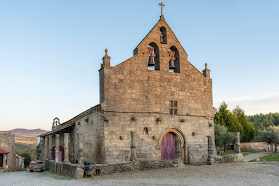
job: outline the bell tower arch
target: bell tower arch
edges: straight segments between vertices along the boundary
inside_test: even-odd
[[[148,62],[148,66],[149,70],[160,70],[160,55],[158,46],[155,42],[151,42],[148,46],[147,48],[148,60],[147,58]]]

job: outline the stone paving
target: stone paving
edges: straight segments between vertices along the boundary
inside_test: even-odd
[[[16,172],[0,173],[0,185],[10,186],[8,185],[32,186],[49,185],[47,186],[57,185],[55,186],[72,185],[128,185],[279,185],[279,163],[259,162],[243,162],[241,163],[231,163],[212,165],[196,166],[186,165],[185,167],[171,168],[152,170],[132,172],[118,173],[108,175],[96,176],[93,178],[87,178],[79,180],[75,180],[70,178],[57,175],[46,171],[44,172],[37,172],[31,173],[27,171],[21,172]]]

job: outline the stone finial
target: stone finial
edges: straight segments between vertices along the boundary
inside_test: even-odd
[[[203,70],[203,74],[205,77],[209,77],[210,79],[210,69],[207,68],[207,63],[205,63],[205,69]]]
[[[108,54],[108,49],[105,49],[105,56],[102,58],[103,62],[102,67],[109,67],[110,65],[110,58],[111,60],[110,56],[108,56],[107,52]]]

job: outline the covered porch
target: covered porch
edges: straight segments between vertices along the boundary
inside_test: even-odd
[[[6,168],[7,170],[8,166],[7,162],[9,161],[7,161],[8,155],[7,157],[8,153],[10,152],[4,149],[0,148],[0,172],[4,172]]]

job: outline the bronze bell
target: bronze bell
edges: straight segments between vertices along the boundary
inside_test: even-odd
[[[149,56],[148,62],[148,66],[155,66],[155,64],[153,58],[154,57]]]
[[[175,64],[174,66],[174,62],[171,58],[170,63],[169,69],[176,69]]]

